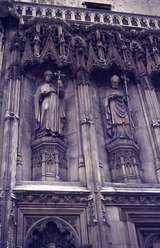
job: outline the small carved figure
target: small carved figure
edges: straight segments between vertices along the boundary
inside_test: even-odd
[[[102,42],[101,37],[101,35],[98,29],[96,32],[97,45],[98,51],[98,56],[100,61],[103,62],[105,61],[105,49]]]
[[[39,57],[40,55],[40,38],[38,34],[36,34],[34,38],[34,55],[35,57]]]
[[[56,247],[55,243],[50,243],[48,247],[49,248],[56,248]]]
[[[79,248],[92,248],[92,245],[88,244],[90,245],[83,245]]]
[[[37,90],[35,96],[35,117],[38,124],[38,128],[40,131],[43,130],[47,131],[53,135],[62,135],[65,118],[65,114],[63,102],[62,100],[64,96],[63,86],[62,82],[59,78],[57,83],[52,84],[52,79],[53,73],[50,71],[46,71],[44,74],[45,81],[44,84],[40,85]]]
[[[65,40],[64,33],[61,25],[60,27],[59,25],[58,30],[59,37],[60,49],[60,56],[64,58],[66,57],[65,46]]]
[[[128,111],[128,107],[127,102],[122,89],[120,87],[120,80],[119,76],[115,75],[114,74],[111,78],[111,87],[112,87],[110,95],[106,97],[105,102],[105,111],[107,122],[107,132],[108,134],[112,139],[117,138],[130,138],[131,136],[130,120]]]
[[[78,70],[82,68],[86,68],[86,63],[85,58],[86,50],[87,46],[85,40],[79,36],[75,36],[72,40],[71,43],[72,47],[74,47],[75,51],[75,65],[74,65],[76,68]]]

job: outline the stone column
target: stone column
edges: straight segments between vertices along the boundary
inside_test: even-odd
[[[137,90],[139,95],[140,101],[144,115],[144,119],[146,124],[146,134],[148,138],[150,145],[150,149],[149,149],[153,154],[154,163],[155,164],[151,163],[150,164],[152,164],[152,168],[153,169],[149,168],[149,165],[145,168],[144,175],[146,175],[147,176],[146,181],[153,182],[153,180],[156,181],[155,174],[151,172],[159,167],[159,160],[157,152],[157,147],[154,139],[152,125],[151,120],[150,109],[152,112],[151,107],[152,106],[148,107],[148,103],[150,105],[148,102],[144,93],[144,92],[148,89],[144,90],[144,85],[142,85],[142,82],[138,82],[137,85]],[[145,162],[149,163],[150,162],[148,160]]]
[[[78,101],[80,120],[80,136],[82,151],[81,157],[84,158],[83,163],[86,175],[86,181],[87,187],[90,192],[88,211],[89,238],[89,243],[93,245],[93,248],[106,247],[108,244],[108,240],[105,220],[104,219],[104,213],[102,204],[102,200],[100,192],[101,186],[101,180],[97,142],[96,129],[95,129],[93,112],[94,112],[92,100],[92,95],[93,89],[91,83],[88,78],[88,72],[84,70],[77,72],[77,85]]]
[[[140,98],[142,102],[142,105],[144,110],[146,122],[148,127],[148,131],[150,138],[152,148],[155,160],[155,168],[157,176],[157,180],[160,181],[160,171],[159,173],[160,167],[160,155],[159,157],[160,151],[159,147],[160,143],[160,131],[157,124],[158,124],[158,118],[160,114],[160,110],[155,91],[151,83],[151,81],[148,72],[148,66],[147,64],[147,69],[143,61],[143,53],[142,48],[139,47],[135,47],[135,54],[137,70],[137,75],[138,73],[137,79],[138,83],[137,86]]]
[[[159,153],[160,155],[160,148],[159,150],[160,144],[160,130],[159,126],[158,121],[160,114],[160,110],[156,94],[155,93],[155,89],[151,86],[151,82],[150,82],[148,77],[147,74],[142,74],[140,78],[140,84],[137,84],[138,91],[142,102],[143,102],[142,106],[145,106],[146,118],[146,120],[148,124],[148,129],[150,137],[152,148],[153,146],[153,151],[155,159],[155,163],[156,167],[155,169],[157,173],[157,180],[160,181],[160,158]]]
[[[3,226],[2,239],[2,244],[4,248],[6,248],[10,246],[9,235],[14,230],[10,230],[11,226],[10,225],[10,220],[12,212],[12,207],[13,203],[12,196],[12,188],[14,187],[16,179],[17,152],[18,146],[18,139],[19,117],[20,93],[21,80],[20,67],[20,50],[19,52],[20,45],[18,41],[13,41],[12,46],[10,52],[10,65],[8,69],[8,76],[7,99],[7,103],[6,112],[4,118],[3,144],[2,157],[2,168],[4,169],[3,180],[3,189],[4,193],[2,211],[2,215],[3,217],[2,222]]]
[[[128,229],[127,223],[123,221],[120,217],[120,211],[118,207],[107,207],[107,210],[111,232],[110,232],[112,243],[112,248],[138,248],[138,246],[136,240],[136,239],[134,241],[133,240],[133,237],[135,238],[137,237],[136,236],[134,232],[131,234],[130,231],[132,230]],[[135,236],[131,237],[130,235],[134,235]]]
[[[155,142],[155,144],[158,160],[156,162],[156,174],[158,178],[158,182],[160,182],[160,147],[160,103],[158,101],[156,92],[154,87],[149,88],[151,89],[145,89],[146,99],[149,99],[150,97],[150,101],[147,100],[147,102],[149,106],[152,120],[151,127],[153,131],[153,138]]]
[[[78,162],[79,176],[79,180],[82,186],[86,186],[87,182],[86,181],[86,173],[85,168],[84,157],[82,143],[82,139],[80,127],[81,114],[80,113],[81,109],[80,111],[81,106],[79,100],[80,94],[80,90],[81,89],[77,89],[77,82],[75,80],[75,87],[76,107],[77,113],[76,117],[77,119],[78,133],[77,137],[78,141]],[[79,88],[79,85],[78,87]]]
[[[18,144],[18,139],[19,119],[20,99],[21,78],[20,65],[20,59],[19,48],[20,45],[17,41],[11,51],[11,64],[9,68],[9,72],[8,93],[8,97],[7,108],[5,116],[5,128],[6,126],[9,128],[10,150],[10,161],[9,162],[11,170],[11,182],[13,187],[15,185],[16,173],[17,154]],[[4,138],[5,140],[5,135]]]
[[[3,27],[0,19],[0,75],[1,73],[2,68],[3,54],[3,44],[4,32]]]
[[[91,106],[89,92],[90,87],[89,82],[84,81],[82,82],[79,81],[77,87],[78,97],[78,101],[80,118],[80,122],[81,136],[80,138],[82,150],[82,154],[80,154],[79,162],[82,166],[83,163],[83,167],[79,165],[80,170],[80,174],[86,174],[86,183],[88,188],[93,187],[93,183],[92,176],[93,173],[92,168],[92,163],[90,153],[90,145],[89,129],[88,131],[90,124],[91,126]],[[83,173],[81,173],[81,170],[83,170]],[[85,169],[83,168],[85,165]]]

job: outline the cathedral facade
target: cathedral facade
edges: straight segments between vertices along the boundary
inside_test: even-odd
[[[0,5],[0,163],[0,248],[160,248],[160,21],[158,0],[126,1],[109,0],[105,1],[67,1],[53,0],[43,1],[37,0],[33,1],[1,0]]]

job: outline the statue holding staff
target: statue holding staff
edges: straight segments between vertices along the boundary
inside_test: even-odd
[[[38,129],[41,131],[46,131],[53,135],[61,135],[63,134],[63,130],[65,119],[64,102],[63,104],[64,93],[63,84],[59,76],[57,83],[53,83],[52,79],[54,74],[50,71],[46,71],[44,74],[44,83],[38,87],[34,97],[35,103],[35,118],[37,122]]]
[[[113,139],[118,138],[130,138],[132,137],[131,126],[129,113],[127,100],[125,96],[124,95],[123,91],[120,86],[120,79],[118,75],[113,75],[110,80],[111,80],[111,91],[110,95],[106,97],[105,102],[105,111],[107,123],[107,132],[109,136]]]

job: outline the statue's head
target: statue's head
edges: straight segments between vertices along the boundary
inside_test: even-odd
[[[55,243],[50,243],[48,247],[49,248],[56,248],[56,247]]]
[[[114,89],[118,89],[119,87],[120,81],[120,77],[118,75],[114,74],[110,79],[112,88]]]
[[[49,83],[52,79],[53,75],[52,71],[48,70],[44,72],[44,77],[46,82]]]

